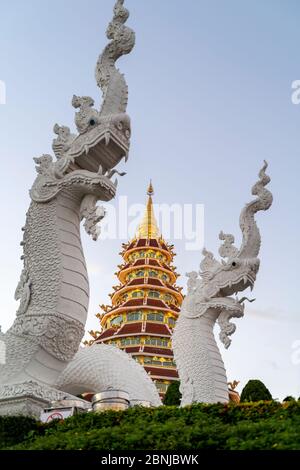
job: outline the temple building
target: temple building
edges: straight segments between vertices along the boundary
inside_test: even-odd
[[[148,191],[148,200],[144,216],[138,228],[135,238],[129,242],[123,245],[123,250],[120,254],[124,261],[116,274],[119,282],[111,296],[111,306],[101,305],[102,312],[97,315],[101,323],[101,332],[89,332],[94,339],[89,343],[103,343],[115,345],[128,353],[142,365],[155,383],[161,396],[165,395],[168,385],[173,381],[178,380],[178,375],[174,361],[171,340],[172,331],[179,314],[183,298],[180,287],[176,286],[177,274],[173,262],[175,254],[173,250],[174,246],[169,244],[162,238],[155,218],[152,199],[153,193],[153,188],[151,182]]]

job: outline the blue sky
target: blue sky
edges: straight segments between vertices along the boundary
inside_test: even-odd
[[[300,5],[297,1],[180,0],[126,0],[131,13],[129,24],[137,33],[137,44],[132,54],[120,60],[119,67],[126,75],[129,87],[129,113],[132,119],[133,135],[129,162],[126,166],[127,176],[120,181],[118,196],[127,195],[130,203],[143,203],[149,178],[153,179],[156,203],[205,204],[205,246],[217,254],[219,229],[239,236],[238,217],[243,204],[249,200],[250,192],[263,159],[268,159],[274,203],[269,212],[257,215],[262,235],[261,267],[254,293],[257,302],[247,307],[245,317],[238,321],[231,348],[223,354],[229,378],[241,380],[241,386],[250,378],[262,378],[275,397],[282,398],[288,394],[300,396],[300,366],[292,363],[293,343],[300,338],[300,318],[297,298],[299,273],[299,189],[300,107],[291,103],[291,83],[300,77],[298,45],[300,37],[299,27]],[[113,0],[25,0],[2,0],[1,6],[0,53],[0,79],[6,82],[8,103],[0,106],[1,205],[2,229],[0,233],[1,324],[4,331],[12,323],[16,307],[13,296],[21,268],[21,229],[29,202],[28,191],[35,176],[33,157],[51,152],[52,129],[55,122],[73,127],[74,111],[70,103],[73,94],[93,96],[98,105],[101,101],[101,93],[94,81],[94,69],[98,55],[106,43],[105,30],[112,15]],[[94,243],[83,234],[83,241],[90,272],[91,298],[88,328],[97,328],[98,304],[107,303],[111,286],[116,284],[113,274],[120,261],[119,253],[122,240],[107,240]],[[180,273],[197,269],[201,259],[200,251],[186,251],[184,241],[175,241],[177,255],[176,264]]]

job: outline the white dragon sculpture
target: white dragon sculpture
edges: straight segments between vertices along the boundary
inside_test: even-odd
[[[211,403],[228,401],[228,388],[225,368],[215,339],[213,330],[216,322],[220,325],[220,339],[227,349],[231,343],[230,336],[235,332],[236,326],[229,321],[234,317],[238,318],[244,316],[244,301],[249,299],[245,297],[239,300],[231,296],[248,288],[253,288],[260,265],[258,257],[261,242],[260,233],[254,217],[257,212],[269,209],[272,204],[273,198],[271,192],[266,189],[266,185],[270,182],[269,176],[265,173],[267,166],[266,161],[259,174],[259,180],[252,189],[252,194],[258,197],[247,204],[241,213],[240,220],[240,226],[243,237],[241,248],[237,249],[234,245],[234,235],[220,233],[219,237],[223,242],[218,254],[223,258],[222,262],[217,261],[211,252],[203,250],[204,258],[200,266],[201,270],[199,279],[197,272],[188,273],[188,292],[182,306],[181,313],[174,329],[173,340],[174,356],[177,366],[181,383],[180,388],[182,396],[181,406],[189,405],[195,402],[202,402]]]
[[[22,257],[24,265],[15,296],[20,303],[13,326],[5,333],[0,335],[1,345],[5,347],[5,360],[0,360],[0,399],[8,399],[18,393],[43,387],[48,390],[59,382],[61,373],[74,357],[78,350],[84,333],[89,301],[89,281],[80,236],[80,224],[82,219],[86,230],[95,241],[100,233],[97,224],[105,215],[104,209],[96,206],[97,200],[110,201],[116,194],[117,181],[111,179],[118,171],[113,168],[124,158],[128,157],[130,134],[130,119],[126,113],[127,99],[127,86],[123,75],[116,69],[115,62],[122,55],[127,54],[133,49],[135,42],[135,33],[125,25],[130,12],[123,7],[124,0],[117,0],[114,9],[114,17],[107,30],[107,35],[110,41],[99,58],[96,69],[96,79],[103,92],[103,104],[100,111],[93,108],[94,102],[93,98],[73,96],[72,104],[77,110],[75,118],[78,134],[71,134],[69,127],[54,125],[54,131],[57,136],[53,143],[56,160],[50,155],[43,155],[35,160],[38,175],[30,191],[31,203],[27,213],[22,244],[24,252]],[[153,388],[151,380],[144,376],[141,380],[150,384],[151,401],[160,403],[157,392]],[[128,358],[117,357],[128,368]],[[78,369],[73,380],[81,381]],[[105,354],[111,354],[108,349]]]

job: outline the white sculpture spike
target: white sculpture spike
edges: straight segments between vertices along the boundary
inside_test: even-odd
[[[182,405],[186,405],[196,402],[204,402],[211,403],[228,401],[228,391],[225,367],[214,337],[213,328],[217,321],[220,327],[220,338],[226,349],[230,346],[231,341],[229,337],[235,332],[236,326],[229,321],[234,317],[238,318],[244,315],[244,301],[248,300],[245,296],[240,300],[231,296],[248,288],[253,288],[260,263],[258,257],[260,245],[260,234],[254,216],[258,211],[270,209],[273,199],[272,194],[266,189],[266,185],[270,182],[270,178],[266,174],[267,163],[265,162],[259,174],[259,180],[252,189],[252,194],[258,197],[245,206],[240,217],[240,225],[243,236],[243,242],[239,251],[234,246],[234,236],[221,232],[220,237],[224,242],[220,249],[220,255],[228,259],[221,264],[214,258],[213,254],[204,249],[203,253],[205,257],[201,264],[201,278],[196,279],[190,275],[188,294],[184,300],[179,318],[176,324],[173,336],[174,357],[178,368],[181,383]]]
[[[124,77],[115,66],[116,61],[122,56],[131,52],[135,44],[135,35],[134,31],[126,26],[125,24],[129,16],[129,11],[124,6],[124,0],[117,0],[114,9],[114,17],[107,29],[107,38],[111,40],[99,57],[97,62],[95,74],[97,85],[102,89],[103,95],[103,102],[100,114],[104,116],[126,112],[128,97],[128,88]]]
[[[110,116],[104,116],[93,108],[93,98],[73,96],[73,107],[80,109],[76,114],[76,123],[80,135],[71,135],[69,127],[54,125],[54,131],[57,136],[52,145],[57,159],[55,162],[50,154],[35,158],[37,176],[30,191],[31,203],[27,215],[22,244],[24,266],[16,292],[16,299],[21,302],[13,325],[6,334],[0,334],[1,346],[5,353],[5,363],[0,361],[0,413],[13,412],[38,415],[36,405],[65,396],[54,387],[61,373],[77,352],[84,333],[89,301],[89,288],[88,275],[80,238],[80,222],[83,217],[86,231],[96,240],[99,232],[97,224],[104,216],[104,210],[96,206],[97,200],[108,201],[115,197],[116,185],[109,179],[117,170],[112,170],[119,162],[121,158],[128,155],[130,132],[130,120],[126,114],[124,81],[109,60],[115,61],[122,53],[129,53],[134,44],[134,34],[122,25],[129,14],[123,7],[123,1],[119,0],[115,7],[115,15],[107,34],[113,39],[104,52],[97,68],[105,94],[104,109],[110,111]],[[27,404],[28,393],[35,403],[28,409]],[[136,375],[142,386],[143,376]],[[134,371],[141,366],[133,364]],[[115,109],[112,105],[112,101],[117,105]]]

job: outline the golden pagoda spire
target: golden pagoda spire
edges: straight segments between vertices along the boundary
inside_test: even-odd
[[[156,239],[160,238],[160,233],[154,213],[152,197],[154,193],[153,185],[151,180],[147,191],[148,199],[144,216],[141,223],[138,228],[136,236],[139,240],[144,238],[149,239]]]
[[[113,287],[110,297],[112,305],[101,305],[101,312],[98,316],[102,329],[100,334],[92,331],[92,340],[87,344],[110,344],[129,354],[139,363],[154,382],[161,396],[165,394],[169,384],[178,380],[178,376],[172,350],[171,336],[178,318],[183,298],[180,288],[176,285],[178,275],[173,264],[173,245],[165,242],[159,229],[155,217],[152,199],[154,192],[151,181],[147,191],[148,196],[145,213],[137,230],[136,237],[122,245],[121,255],[124,261],[118,267],[117,277],[120,284]]]

